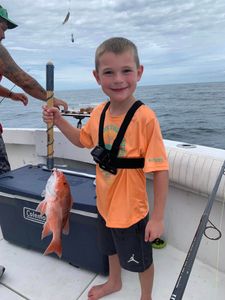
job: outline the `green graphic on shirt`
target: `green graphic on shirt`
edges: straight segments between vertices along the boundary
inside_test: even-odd
[[[158,157],[156,158],[149,158],[148,161],[151,162],[157,162],[155,163],[163,162],[163,158],[162,157]]]
[[[107,150],[111,150],[112,146],[113,143],[118,133],[119,129],[120,128],[115,125],[111,124],[104,127],[104,138],[105,146]],[[124,137],[120,145],[120,149],[119,152],[118,157],[124,157],[126,154],[126,149],[125,151],[126,146],[126,142]]]

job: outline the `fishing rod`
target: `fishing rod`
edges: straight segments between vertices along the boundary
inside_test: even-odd
[[[206,206],[195,234],[183,265],[175,286],[171,296],[169,300],[181,300],[183,296],[193,265],[195,260],[200,243],[203,235],[206,229],[206,226],[209,220],[209,216],[212,206],[214,202],[217,191],[223,175],[225,175],[225,161],[224,161],[219,174],[216,181],[213,189],[211,195],[210,195]]]
[[[5,267],[1,265],[0,266],[0,278],[1,278],[5,270]]]

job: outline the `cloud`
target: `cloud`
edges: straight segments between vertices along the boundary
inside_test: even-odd
[[[14,58],[23,68],[31,70],[32,74],[43,82],[45,77],[44,71],[45,65],[51,59],[56,67],[57,89],[84,87],[91,87],[95,85],[91,74],[94,64],[94,55],[96,47],[105,39],[114,36],[124,36],[134,41],[138,47],[141,61],[145,66],[145,73],[141,84],[155,84],[185,82],[198,82],[213,80],[209,74],[214,74],[217,81],[224,80],[221,68],[224,63],[225,48],[223,38],[225,31],[225,0],[192,0],[188,2],[183,0],[136,0],[132,1],[118,0],[77,0],[63,1],[51,0],[21,1],[11,0],[9,1],[1,1],[1,5],[7,8],[10,18],[19,24],[18,28],[6,31],[6,39],[4,43]],[[70,11],[70,18],[66,24],[62,25],[68,11]],[[70,40],[73,33],[74,43]]]
[[[22,47],[18,47],[14,46],[10,47],[9,45],[8,50],[15,51],[30,52],[35,52],[36,53],[40,51],[39,49],[34,49]]]

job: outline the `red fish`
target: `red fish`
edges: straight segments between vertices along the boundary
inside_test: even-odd
[[[69,185],[65,176],[60,170],[54,169],[52,173],[47,182],[45,190],[45,196],[44,200],[40,202],[36,210],[40,212],[42,216],[44,213],[46,216],[46,221],[43,228],[41,239],[52,233],[53,235],[51,242],[45,251],[44,255],[55,252],[60,258],[62,255],[62,233],[67,234],[69,233],[69,222],[70,210],[73,204],[73,201]]]

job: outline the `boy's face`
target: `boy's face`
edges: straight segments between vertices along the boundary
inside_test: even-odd
[[[107,52],[102,55],[99,60],[99,67],[98,71],[92,71],[99,85],[101,85],[102,89],[107,96],[109,96],[110,100],[116,102],[122,102],[131,99],[136,88],[137,83],[141,78],[143,71],[143,66],[137,67],[135,62],[134,55],[132,50],[128,50],[120,54],[115,54],[111,52]]]

